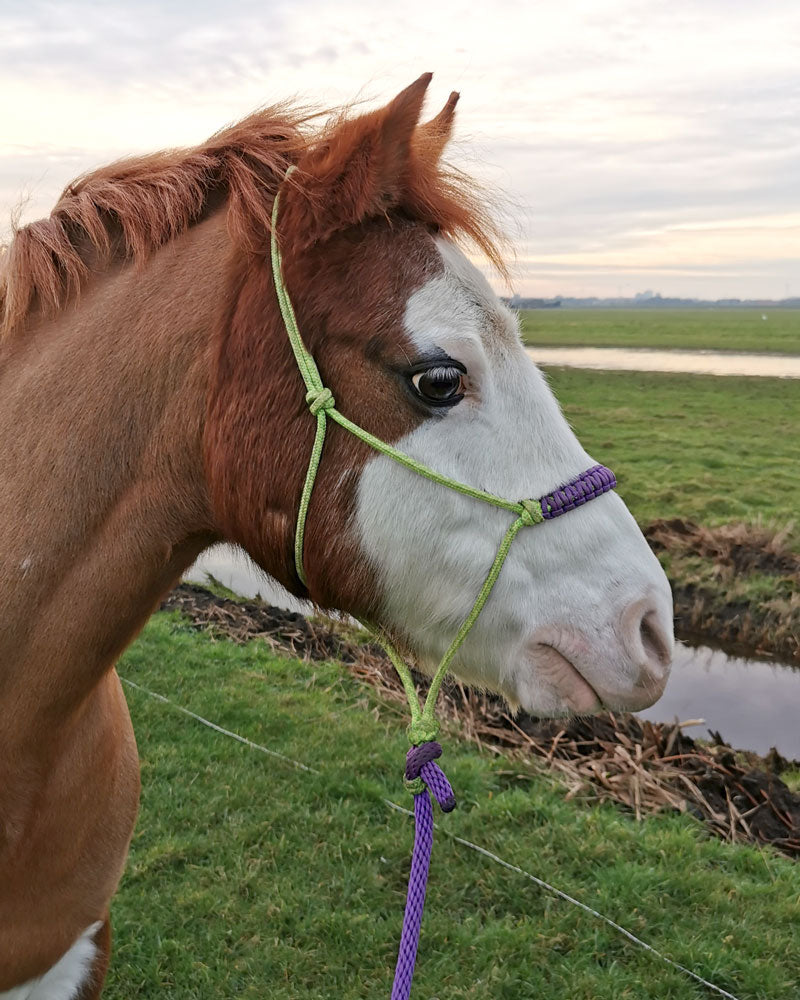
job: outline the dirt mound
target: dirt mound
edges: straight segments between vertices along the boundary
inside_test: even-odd
[[[710,560],[718,567],[737,573],[758,573],[794,576],[800,581],[800,557],[786,547],[786,540],[791,530],[791,525],[778,533],[740,523],[727,524],[714,528],[710,528],[679,518],[655,520],[643,530],[654,551],[688,552]]]
[[[569,720],[538,720],[524,714],[512,716],[500,698],[467,689],[456,681],[442,689],[438,717],[457,723],[460,733],[480,745],[489,744],[513,751],[518,758],[543,761],[564,779],[570,797],[578,795],[621,803],[638,817],[664,809],[692,812],[724,840],[769,843],[792,857],[800,856],[800,796],[792,792],[774,773],[787,765],[774,751],[765,762],[753,754],[733,751],[714,733],[716,746],[701,746],[685,734],[679,724],[654,724],[630,715],[606,715]],[[201,586],[183,583],[170,594],[161,608],[181,611],[195,627],[240,643],[259,638],[275,649],[310,660],[340,660],[357,677],[373,686],[384,699],[405,707],[405,696],[395,670],[376,644],[358,644],[337,623],[323,624],[256,601],[240,602],[218,597]],[[418,686],[423,691],[428,681],[418,676]]]
[[[708,637],[736,652],[766,654],[800,663],[800,556],[786,545],[792,525],[780,532],[738,523],[709,528],[678,518],[653,522],[643,530],[651,546],[662,558],[673,589],[677,632],[681,638],[700,639]]]
[[[302,615],[256,601],[241,601],[219,597],[200,585],[183,582],[171,592],[161,606],[161,610],[177,610],[184,614],[195,626],[241,643],[260,638],[274,648],[289,652],[302,659],[322,660],[333,659],[348,663],[353,661],[353,654],[348,643],[331,628],[319,628]]]
[[[703,820],[722,838],[731,841],[742,839],[771,844],[791,856],[800,856],[800,800],[776,774],[760,768],[749,766],[755,755],[737,753],[725,744],[709,747],[700,745],[683,733],[680,724],[654,724],[634,716],[610,714],[560,723],[552,720],[524,722],[522,727],[539,753],[547,756],[579,792],[588,784],[599,785],[605,794],[599,796],[627,804],[638,816],[664,808],[689,811]]]

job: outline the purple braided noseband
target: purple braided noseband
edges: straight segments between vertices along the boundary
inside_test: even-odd
[[[411,747],[407,753],[405,775],[407,781],[412,782],[420,778],[425,787],[414,794],[415,835],[401,938],[392,991],[390,1000],[408,1000],[414,972],[433,841],[433,814],[429,791],[432,793],[443,812],[452,812],[456,804],[452,789],[446,777],[434,760],[441,756],[442,748],[438,742],[430,741]]]
[[[613,489],[617,483],[613,471],[602,465],[597,465],[585,471],[551,493],[539,498],[543,517],[548,520],[557,517]]]

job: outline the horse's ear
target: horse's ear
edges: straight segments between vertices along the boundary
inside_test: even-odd
[[[426,72],[383,108],[343,122],[334,128],[324,141],[302,157],[287,187],[281,234],[291,234],[292,241],[301,249],[341,229],[385,212],[401,201],[417,149],[415,134],[424,99],[432,74]]]
[[[460,96],[458,92],[453,91],[450,95],[443,109],[434,118],[418,127],[414,137],[414,144],[421,157],[429,163],[436,163],[440,159],[445,147],[451,138],[455,115],[455,108]]]

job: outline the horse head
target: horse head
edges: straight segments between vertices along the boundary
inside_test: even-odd
[[[381,110],[341,120],[299,154],[292,174],[282,182],[279,232],[285,284],[303,337],[340,412],[382,440],[450,479],[512,499],[542,496],[595,464],[573,435],[544,377],[523,349],[515,319],[457,243],[466,234],[497,262],[496,242],[474,190],[439,160],[451,132],[457,94],[430,123],[418,123],[430,75],[424,75]],[[331,426],[308,511],[303,553],[306,582],[301,582],[292,558],[292,539],[314,430],[265,259],[241,261],[238,299],[220,339],[206,440],[212,498],[227,537],[243,545],[265,569],[296,594],[376,623],[426,669],[433,668],[468,615],[511,518],[510,514],[429,480],[374,451],[343,428]],[[519,536],[506,559],[493,593],[451,665],[459,678],[505,695],[509,702],[537,715],[591,712],[601,707],[634,710],[656,701],[666,683],[673,647],[671,597],[667,579],[619,495],[612,492]]]

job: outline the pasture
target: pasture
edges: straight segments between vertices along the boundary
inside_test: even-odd
[[[320,776],[297,770],[218,734],[134,689],[127,691],[142,760],[143,807],[120,892],[113,903],[116,947],[106,995],[117,1000],[221,997],[347,999],[388,996],[401,918],[412,833],[411,820],[386,808],[383,796],[407,805],[399,775],[406,744],[403,717],[335,664],[310,664],[274,655],[259,641],[241,647],[196,633],[175,614],[158,613],[123,658],[120,673],[238,733],[318,769]],[[461,806],[439,825],[487,848],[615,919],[653,946],[744,1000],[793,997],[800,988],[800,867],[775,853],[715,841],[689,816],[654,817],[640,824],[618,810],[565,800],[563,788],[530,765],[477,749],[447,733],[445,763]],[[694,1000],[714,995],[595,919],[439,834],[436,843],[414,995],[424,998],[586,1000],[653,997]]]
[[[780,309],[557,309],[524,310],[520,313],[521,331],[524,342],[530,345],[566,347],[573,346],[706,350],[800,354],[800,310]]]
[[[699,376],[670,374],[600,372],[566,368],[547,368],[548,377],[577,436],[592,456],[613,468],[620,484],[618,490],[641,525],[657,518],[683,517],[714,526],[732,521],[766,522],[781,529],[797,517],[800,480],[800,387],[795,380]]]
[[[686,631],[703,633],[708,640],[724,640],[746,650],[769,652],[789,662],[800,661],[800,602],[797,595],[800,534],[797,497],[800,490],[800,390],[795,380],[640,373],[601,372],[551,367],[547,373],[566,415],[588,452],[614,469],[619,481],[618,490],[645,531],[658,520],[678,519],[691,529],[720,528],[721,534],[709,544],[697,545],[666,530],[666,545],[658,553],[672,584],[678,625]]]
[[[275,997],[360,998],[388,995],[400,926],[412,832],[410,820],[386,808],[383,796],[407,805],[398,775],[405,748],[405,717],[335,663],[314,665],[276,655],[260,642],[239,646],[196,633],[176,614],[158,613],[123,659],[119,672],[236,732],[318,769],[320,776],[296,770],[211,731],[137,690],[126,690],[142,756],[143,806],[121,891],[114,901],[115,952],[107,990],[111,998]],[[449,732],[445,760],[461,806],[439,825],[487,848],[607,914],[664,953],[743,999],[790,997],[799,990],[800,946],[794,929],[800,920],[800,867],[770,851],[719,843],[689,816],[651,816],[642,824],[615,808],[565,800],[563,786],[532,764],[480,750]],[[682,517],[713,525],[738,520],[784,527],[796,513],[800,400],[794,382],[550,369],[547,375],[587,450],[616,469],[621,492],[642,525],[657,517]],[[441,835],[437,836],[415,991],[419,997],[598,1000],[655,996],[686,1000],[714,995],[586,914]],[[734,582],[757,599],[777,581],[744,574]]]

